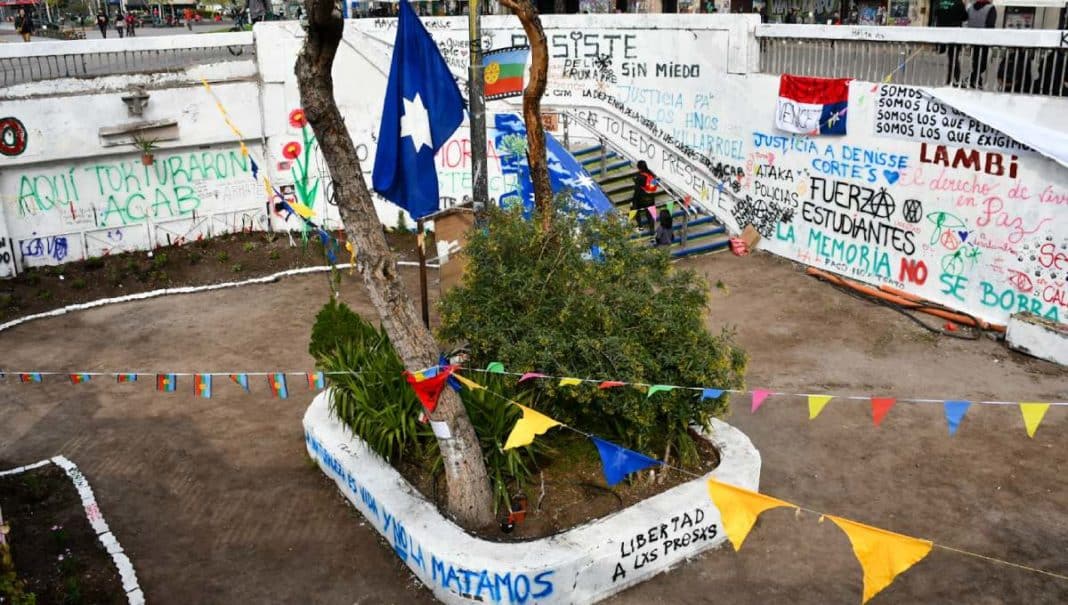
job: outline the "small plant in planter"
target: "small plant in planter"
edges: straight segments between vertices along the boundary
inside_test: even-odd
[[[154,164],[154,151],[157,147],[158,139],[153,138],[151,139],[145,137],[142,135],[138,134],[133,137],[133,144],[142,154],[141,159],[144,166],[149,166]]]

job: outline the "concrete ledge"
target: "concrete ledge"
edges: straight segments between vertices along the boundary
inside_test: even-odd
[[[649,578],[705,550],[725,543],[719,512],[710,500],[704,479],[693,480],[606,517],[550,537],[519,543],[498,543],[475,538],[444,517],[397,472],[329,414],[329,390],[315,397],[304,417],[305,442],[311,456],[353,504],[390,543],[395,553],[434,594],[445,603],[593,603]],[[708,476],[755,491],[758,487],[761,457],[749,439],[739,430],[715,420],[708,438],[721,450],[721,465]]]
[[[1011,315],[1007,328],[1006,340],[1010,348],[1039,358],[1063,365],[1068,367],[1068,324],[1062,324],[1047,320],[1030,313]]]

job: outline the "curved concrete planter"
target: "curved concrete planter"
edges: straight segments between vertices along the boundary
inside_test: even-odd
[[[516,543],[497,543],[473,537],[446,518],[385,461],[375,454],[330,414],[327,390],[313,400],[303,419],[307,449],[325,473],[337,483],[342,492],[392,546],[395,553],[442,601],[449,603],[592,603],[647,579],[696,554],[726,542],[718,511],[712,504],[703,478],[688,482],[611,515],[546,538]],[[745,434],[722,422],[713,421],[713,433],[705,436],[721,450],[721,465],[708,476],[749,489],[758,490],[760,455]]]

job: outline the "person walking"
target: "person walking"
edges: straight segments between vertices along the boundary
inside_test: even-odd
[[[24,42],[30,42],[34,27],[32,16],[29,12],[24,9],[20,8],[16,20],[16,29],[20,34]]]
[[[135,36],[135,24],[136,18],[132,12],[127,12],[125,19],[125,29],[126,35],[131,37]]]
[[[102,11],[97,14],[96,21],[97,25],[101,33],[102,38],[106,39],[107,35],[107,31],[109,22],[107,17],[103,11]]]
[[[969,17],[963,0],[937,0],[932,14],[934,27],[962,27]],[[946,86],[959,86],[961,77],[960,54],[961,48],[960,44],[943,44],[938,46],[938,52],[947,54]]]
[[[115,17],[114,24],[117,34],[120,39],[124,37],[125,25],[125,20],[123,15],[121,11],[117,11]]]
[[[652,220],[647,208],[655,206],[655,195],[658,189],[656,176],[648,167],[645,161],[639,161],[637,165],[638,173],[633,177],[634,185],[631,209],[637,212],[636,219],[638,228],[644,230]]]
[[[992,4],[991,0],[975,0],[967,9],[967,28],[994,28],[997,17],[996,7]],[[969,78],[970,88],[982,88],[988,61],[989,51],[989,46],[975,46],[972,50],[971,65],[972,69]]]

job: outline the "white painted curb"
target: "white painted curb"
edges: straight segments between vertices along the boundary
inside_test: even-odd
[[[447,603],[593,603],[649,578],[701,552],[725,543],[719,512],[712,503],[704,478],[686,483],[609,516],[547,538],[517,543],[496,543],[473,537],[442,515],[398,473],[329,413],[329,389],[315,397],[304,416],[305,442],[311,456],[354,505],[389,542],[396,554],[439,599]],[[750,440],[739,430],[714,419],[711,434],[704,435],[720,449],[721,465],[707,476],[754,491],[759,488],[760,456]]]
[[[329,271],[333,267],[326,265],[299,268],[278,272],[267,276],[232,282],[226,282],[201,286],[193,286],[174,288],[168,288],[97,300],[86,303],[75,304],[60,308],[19,318],[0,324],[0,332],[34,320],[63,315],[71,312],[90,309],[107,305],[148,299],[167,295],[195,293],[256,284],[272,283],[283,277]],[[418,266],[418,263],[410,261],[397,261],[398,266]],[[352,263],[340,263],[335,266],[339,269],[352,267]],[[438,268],[438,265],[427,264],[428,268]]]
[[[54,464],[62,468],[71,480],[81,499],[86,516],[99,540],[111,557],[118,571],[130,605],[143,605],[145,600],[134,570],[132,564],[106,523],[87,480],[74,463],[63,456],[56,456],[51,459],[5,471],[0,471],[0,476],[17,474],[48,465]]]

